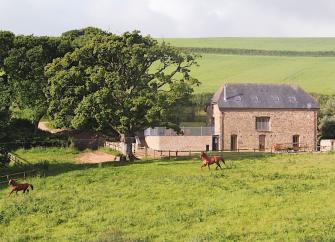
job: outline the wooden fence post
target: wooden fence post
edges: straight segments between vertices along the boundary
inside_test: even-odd
[[[169,159],[171,158],[170,151],[169,149],[168,153]]]

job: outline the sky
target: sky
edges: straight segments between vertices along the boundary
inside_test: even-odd
[[[335,0],[329,0],[0,0],[0,30],[9,30],[17,34],[51,35],[56,36],[66,31],[91,26],[97,27],[110,32],[119,34],[128,31],[139,30],[144,34],[149,34],[154,37],[164,38],[173,37],[290,37],[335,37]]]

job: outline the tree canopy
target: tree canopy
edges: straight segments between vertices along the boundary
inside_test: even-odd
[[[197,64],[194,55],[184,53],[164,43],[160,44],[149,36],[144,37],[138,32],[128,32],[120,36],[109,34],[99,34],[79,48],[61,58],[56,59],[46,67],[46,74],[48,78],[48,101],[49,105],[48,112],[57,127],[72,127],[78,129],[89,129],[100,130],[110,128],[126,136],[132,136],[135,132],[151,126],[167,126],[172,125],[168,119],[174,107],[186,100],[193,91],[193,86],[199,84],[199,81],[190,76],[190,67]]]
[[[69,45],[68,47],[60,38],[28,36],[15,36],[11,49],[7,52],[7,56],[3,59],[3,69],[5,74],[8,78],[8,84],[10,88],[12,103],[22,109],[29,108],[32,112],[32,121],[37,125],[38,122],[46,112],[47,108],[46,97],[44,92],[47,84],[47,80],[44,74],[44,67],[54,59],[63,55],[71,49]]]

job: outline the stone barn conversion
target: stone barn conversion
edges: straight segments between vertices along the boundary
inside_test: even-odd
[[[206,109],[208,116],[208,126],[213,126],[214,130],[213,139],[217,140],[219,149],[224,150],[251,149],[263,150],[278,149],[285,147],[289,147],[295,150],[299,149],[316,150],[317,130],[317,114],[319,110],[319,104],[314,98],[298,87],[288,85],[266,84],[225,84],[214,95]]]

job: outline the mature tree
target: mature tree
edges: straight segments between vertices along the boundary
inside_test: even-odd
[[[5,135],[6,128],[8,124],[9,119],[10,97],[9,83],[8,76],[4,69],[4,61],[12,47],[13,47],[13,44],[15,36],[14,34],[8,31],[0,31],[0,139],[2,139]]]
[[[335,139],[335,116],[326,116],[328,117],[324,117],[320,122],[319,126],[320,134],[320,138],[323,139]]]
[[[47,108],[46,97],[44,91],[47,85],[47,80],[44,75],[44,67],[54,59],[54,58],[62,56],[71,49],[70,47],[59,38],[28,36],[18,36],[14,39],[12,48],[8,52],[7,56],[4,60],[4,70],[9,80],[12,102],[21,109],[30,109],[32,114],[31,120],[35,125],[36,129],[38,123],[46,112]]]
[[[71,45],[74,48],[78,48],[83,46],[88,41],[93,38],[97,35],[104,35],[108,34],[108,33],[98,28],[92,27],[85,27],[87,28],[80,29],[76,29],[68,31],[63,33],[61,37],[63,41],[68,41]]]
[[[127,33],[120,36],[105,34],[98,35],[81,47],[48,65],[46,69],[46,74],[49,79],[49,107],[48,112],[57,127],[72,127],[78,129],[88,129],[100,130],[108,128],[116,130],[121,136],[126,148],[124,152],[128,157],[132,157],[131,144],[129,137],[134,136],[135,132],[142,130],[148,127],[162,125],[167,126],[171,125],[168,119],[174,107],[188,98],[193,91],[193,85],[198,85],[198,81],[190,76],[190,67],[197,64],[193,55],[182,53],[176,49],[163,43],[160,44],[149,36],[145,37],[136,32]]]

